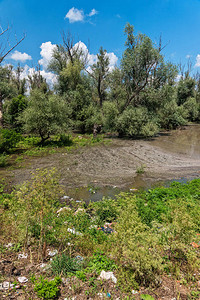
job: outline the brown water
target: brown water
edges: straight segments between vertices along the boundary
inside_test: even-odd
[[[157,180],[154,178],[147,177],[145,173],[143,174],[139,174],[135,177],[131,183],[130,182],[122,188],[118,188],[115,186],[109,186],[99,187],[92,184],[85,187],[74,189],[69,190],[69,195],[75,199],[79,200],[92,201],[98,201],[104,197],[114,197],[118,194],[123,191],[129,191],[132,189],[138,189],[142,190],[152,188],[158,186],[169,186],[172,181],[186,182],[195,178],[200,178],[200,173],[198,172],[193,174],[188,177],[182,177],[170,180],[165,181]],[[168,132],[162,132],[156,137],[150,140],[145,141],[145,143],[149,143],[150,145],[158,147],[165,151],[186,156],[195,159],[200,159],[200,125],[192,125],[188,126],[181,130],[176,130]]]
[[[161,133],[160,135],[151,141],[150,142],[152,145],[157,146],[163,149],[177,154],[179,154],[177,153],[189,155],[188,156],[196,159],[200,159],[200,125],[191,125],[186,127],[182,130],[175,130],[168,132]]]

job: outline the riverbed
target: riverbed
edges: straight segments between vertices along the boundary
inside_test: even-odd
[[[45,157],[30,159],[26,167],[9,171],[9,179],[13,185],[19,184],[31,178],[31,172],[38,168],[49,168],[56,167],[61,177],[60,181],[68,195],[80,200],[80,199],[97,201],[104,196],[113,196],[121,191],[126,191],[131,189],[148,188],[158,185],[166,185],[172,180],[186,181],[191,179],[200,177],[200,125],[185,126],[182,130],[162,132],[157,136],[151,139],[126,139],[112,138],[111,142],[87,148],[83,147],[70,152],[56,153]]]

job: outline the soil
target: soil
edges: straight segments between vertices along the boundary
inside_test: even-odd
[[[157,145],[151,140],[126,140],[117,138],[108,143],[86,148],[80,148],[71,152],[66,151],[61,153],[57,153],[39,158],[30,158],[24,163],[24,167],[19,169],[11,170],[7,174],[11,184],[15,185],[30,179],[32,172],[39,168],[57,168],[61,175],[61,184],[67,189],[77,187],[87,186],[92,183],[100,187],[107,186],[116,186],[120,188],[131,184],[137,176],[138,170],[142,167],[144,170],[144,176],[145,180],[155,181],[182,178],[180,177],[193,178],[200,177],[200,156],[194,157],[181,151],[176,152],[163,148],[161,143]]]

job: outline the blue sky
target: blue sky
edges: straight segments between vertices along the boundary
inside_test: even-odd
[[[144,33],[151,37],[153,41],[158,41],[161,34],[162,36],[163,44],[168,44],[163,53],[167,60],[177,63],[182,62],[183,64],[187,62],[186,56],[190,56],[194,66],[198,57],[200,66],[200,37],[200,0],[136,0],[94,1],[48,0],[0,0],[0,24],[4,29],[8,23],[12,26],[11,41],[15,31],[18,38],[25,32],[27,36],[23,42],[16,48],[17,52],[13,59],[7,59],[6,62],[18,63],[17,58],[20,57],[18,52],[29,55],[21,57],[30,59],[22,62],[22,66],[26,64],[33,68],[41,58],[41,48],[42,43],[50,42],[53,44],[58,44],[62,42],[61,35],[62,30],[66,31],[70,30],[76,42],[81,41],[88,47],[91,54],[96,54],[100,46],[103,46],[108,52],[113,53],[120,58],[124,50],[125,37],[123,31],[125,24],[128,22],[134,25],[135,31]],[[46,54],[44,52],[49,50],[47,46],[43,51],[44,57]],[[200,68],[195,66],[194,71]],[[46,46],[50,44],[42,44]]]

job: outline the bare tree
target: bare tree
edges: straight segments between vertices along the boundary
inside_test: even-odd
[[[8,35],[5,39],[6,40],[3,44],[3,40],[0,44],[0,64],[1,64],[4,58],[14,49],[25,39],[26,35],[24,33],[23,36],[19,41],[15,35],[15,41],[14,45],[12,45],[9,43],[9,39]],[[9,25],[5,30],[1,29],[0,35],[0,39],[4,38],[10,29]]]

